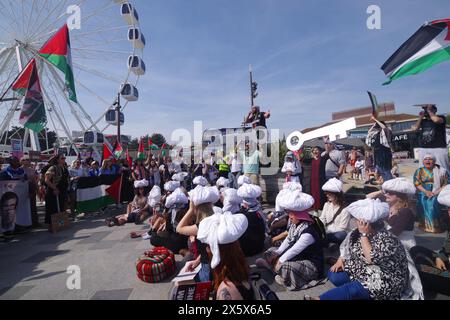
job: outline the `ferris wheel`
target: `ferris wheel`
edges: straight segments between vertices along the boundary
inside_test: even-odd
[[[75,142],[89,133],[94,138],[90,142],[93,146],[103,140],[103,134],[114,121],[106,122],[107,116],[114,112],[114,104],[120,96],[122,111],[129,103],[140,99],[137,87],[140,77],[147,73],[144,61],[145,37],[140,26],[138,11],[130,1],[116,0],[19,0],[0,0],[0,94],[5,92],[15,78],[32,58],[36,58],[41,86],[48,122],[47,127],[55,132],[60,144],[65,143],[75,147]],[[78,99],[77,104],[69,99],[64,81],[64,75],[53,65],[35,53],[66,23],[69,28],[73,71]],[[19,126],[19,114],[24,98],[10,90],[0,104],[0,145],[5,145],[11,128]],[[39,139],[46,139],[46,130],[38,135],[27,130],[24,137],[24,146],[29,138],[33,147],[39,150]],[[68,21],[74,21],[73,29]]]

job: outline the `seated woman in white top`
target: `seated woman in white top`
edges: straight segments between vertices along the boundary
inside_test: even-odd
[[[325,193],[327,200],[325,204],[320,218],[324,225],[326,230],[326,234],[328,243],[335,243],[340,244],[346,238],[350,220],[350,216],[347,212],[344,206],[343,184],[339,179],[334,178],[326,182],[322,188]]]

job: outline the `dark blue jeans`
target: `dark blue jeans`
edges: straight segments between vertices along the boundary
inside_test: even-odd
[[[343,231],[339,231],[341,232],[329,233],[326,234],[327,240],[328,243],[332,243],[341,244],[345,239],[347,235],[347,232]]]
[[[320,300],[371,300],[368,290],[364,288],[360,282],[351,280],[346,272],[339,272],[335,273],[330,271],[329,270],[328,275],[329,280],[337,287],[326,292],[320,296]]]
[[[201,266],[201,268],[197,275],[195,276],[194,280],[197,282],[207,282],[212,280],[211,269],[210,265],[202,263]]]

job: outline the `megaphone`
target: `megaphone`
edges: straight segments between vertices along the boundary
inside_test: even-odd
[[[347,132],[348,131],[356,128],[356,118],[350,118],[343,121],[339,122],[317,129],[303,134],[299,131],[295,131],[290,134],[287,138],[286,142],[287,148],[291,151],[296,151],[300,150],[305,142],[316,138],[325,137],[329,137],[329,141],[335,141],[339,139],[348,137]]]

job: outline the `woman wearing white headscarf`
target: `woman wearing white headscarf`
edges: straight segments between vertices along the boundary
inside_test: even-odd
[[[397,237],[385,229],[383,220],[389,216],[389,205],[378,200],[366,199],[351,203],[347,208],[348,212],[357,220],[357,228],[350,233],[341,245],[341,256],[328,273],[328,278],[337,287],[326,292],[316,299],[325,300],[387,300],[400,299],[403,292],[408,288],[409,275],[407,253],[403,246]]]
[[[284,164],[282,168],[281,172],[286,174],[286,182],[295,182],[300,183],[300,176],[302,172],[302,168],[300,163],[298,159],[297,159],[292,151],[288,151],[286,155],[284,160]]]
[[[179,223],[176,229],[176,233],[190,237],[196,237],[198,233],[199,224],[206,218],[214,214],[213,205],[215,203],[219,200],[220,195],[218,189],[215,187],[204,187],[199,185],[189,192],[189,197],[190,203],[188,212],[184,216]],[[195,241],[197,254],[195,260],[188,262],[187,269],[189,270],[193,270],[201,263],[201,268],[195,280],[199,282],[206,282],[211,280],[211,270],[208,257],[206,250],[206,245],[197,240]]]
[[[419,272],[424,288],[430,290],[428,291],[436,292],[450,296],[450,278],[449,274],[450,266],[450,230],[447,230],[447,237],[444,241],[442,248],[437,253],[427,248],[419,246],[413,247],[410,251]],[[450,218],[450,185],[447,185],[440,193],[437,200],[443,206],[447,207],[449,220]]]
[[[389,216],[386,221],[388,225],[387,229],[399,238],[407,250],[409,250],[416,245],[414,233],[415,214],[409,207],[409,197],[415,195],[416,191],[415,187],[413,183],[404,178],[396,178],[383,183],[382,190],[384,201],[389,204]]]
[[[135,196],[132,202],[128,205],[126,213],[115,217],[106,219],[106,222],[109,227],[116,225],[120,226],[129,223],[142,224],[147,217],[149,213],[148,208],[149,210],[147,195],[145,191],[148,186],[148,180],[140,180],[134,182]]]
[[[417,212],[419,219],[419,227],[426,232],[435,233],[441,233],[443,228],[440,222],[441,206],[437,200],[437,197],[441,189],[447,185],[450,179],[449,174],[446,170],[436,165],[436,159],[434,155],[429,154],[424,157],[423,166],[416,171],[414,175],[414,183],[418,191]]]
[[[291,223],[288,233],[288,235],[279,248],[274,247],[269,249],[264,253],[264,257],[256,261],[256,265],[268,268],[276,272],[275,281],[284,286],[289,290],[296,290],[301,289],[306,285],[312,281],[322,278],[323,272],[323,255],[321,239],[313,219],[309,212],[314,203],[313,197],[304,193],[299,190],[287,190],[277,197],[277,203],[288,212]]]
[[[240,240],[242,250],[247,257],[253,256],[264,251],[264,245],[266,234],[266,220],[262,211],[261,206],[257,198],[261,196],[262,192],[261,187],[251,184],[244,183],[238,190],[237,194],[242,200],[240,213],[244,214],[248,221],[248,228]]]
[[[248,222],[245,216],[241,214],[233,214],[229,211],[222,214],[216,214],[203,220],[199,226],[197,238],[203,243],[207,244],[207,248],[208,254],[211,260],[211,266],[214,275],[213,288],[216,294],[216,300],[255,300],[254,292],[249,279],[249,269],[245,257],[238,240],[244,233],[248,226]]]
[[[242,202],[242,198],[238,196],[237,191],[237,190],[232,188],[228,188],[221,193],[221,197],[223,205],[222,211],[226,212],[227,211],[232,213],[236,213],[240,211],[240,205]]]
[[[336,178],[332,178],[323,185],[322,190],[324,191],[327,201],[324,205],[320,218],[326,230],[327,242],[339,244],[346,238],[350,220],[350,216],[345,208],[343,190],[343,182]]]
[[[154,230],[151,234],[150,243],[155,247],[165,247],[175,253],[185,253],[188,247],[188,237],[184,235],[175,232],[176,229],[179,223],[188,210],[188,204],[189,200],[181,188],[178,188],[168,196],[165,202],[165,209],[163,213],[164,224],[158,230]]]

